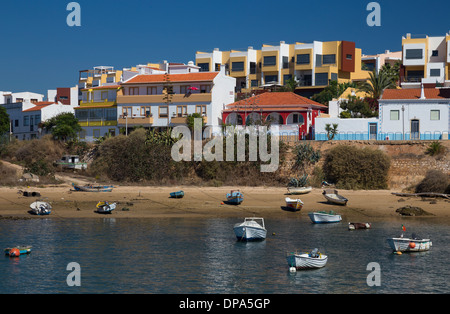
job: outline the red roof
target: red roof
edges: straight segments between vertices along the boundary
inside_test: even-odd
[[[230,112],[238,110],[243,111],[247,109],[267,111],[292,111],[305,110],[311,107],[313,109],[325,109],[328,107],[304,97],[298,95],[292,92],[266,92],[228,105],[226,110],[223,112]]]
[[[56,104],[53,102],[38,102],[33,104],[35,104],[35,107],[30,108],[23,111],[24,112],[36,111],[40,111],[41,109],[53,104]]]
[[[212,81],[216,77],[219,72],[195,72],[197,73],[175,74],[171,74],[167,75],[163,74],[138,75],[134,77],[126,82],[121,84],[132,84],[153,83],[162,83],[166,82],[167,78],[165,77],[169,77],[170,82],[199,81]]]
[[[415,88],[413,89],[387,89],[385,90],[381,99],[384,100],[403,100],[416,99],[420,99],[422,88]],[[425,98],[428,99],[450,99],[450,89],[440,88],[424,88]]]

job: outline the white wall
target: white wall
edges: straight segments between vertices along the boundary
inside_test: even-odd
[[[409,102],[401,101],[380,101],[380,117],[381,125],[380,132],[385,133],[390,133],[395,134],[395,139],[399,139],[405,134],[405,139],[409,139],[409,135],[411,132],[411,120],[415,119],[419,120],[419,130],[421,139],[439,139],[440,135],[445,132],[449,132],[449,107],[450,101],[446,100],[441,102],[429,100],[418,100]],[[431,110],[439,110],[440,116],[440,120],[431,120]],[[396,109],[399,113],[399,120],[391,120],[391,111]],[[389,137],[393,140],[393,135]],[[404,111],[401,110],[403,106]]]

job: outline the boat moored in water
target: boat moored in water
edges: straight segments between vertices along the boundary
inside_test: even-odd
[[[349,222],[348,227],[349,230],[364,229],[370,229],[371,227],[371,223],[357,223]]]
[[[306,253],[302,253],[292,252],[288,253],[286,257],[289,267],[293,267],[297,270],[308,269],[321,268],[325,266],[328,260],[328,256],[319,252],[320,251],[316,248],[311,251],[312,252]]]
[[[265,229],[264,218],[252,217],[250,218],[244,218],[244,222],[235,224],[234,230],[236,237],[239,241],[248,241],[263,240],[266,238],[267,230]]]
[[[430,239],[423,239],[419,238],[413,234],[410,238],[406,238],[402,236],[395,238],[388,238],[387,241],[389,245],[393,250],[395,252],[418,252],[427,251],[431,249],[432,243]]]
[[[308,213],[308,215],[313,223],[333,223],[340,222],[342,219],[341,215],[338,214],[333,211],[326,212],[324,211],[320,211],[318,212],[312,212]]]

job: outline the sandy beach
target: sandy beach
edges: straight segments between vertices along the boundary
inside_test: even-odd
[[[339,206],[328,204],[322,194],[322,189],[317,188],[308,194],[289,197],[299,198],[305,203],[300,213],[283,210],[287,189],[279,187],[242,187],[238,188],[244,193],[244,202],[238,206],[223,204],[226,199],[225,194],[237,187],[207,187],[185,186],[160,187],[146,186],[116,186],[112,192],[75,192],[69,184],[55,186],[26,188],[20,187],[0,187],[0,218],[29,218],[40,219],[44,217],[28,214],[29,206],[37,197],[25,197],[19,191],[35,191],[41,194],[41,199],[51,203],[53,208],[50,218],[96,218],[105,217],[95,212],[97,201],[117,202],[118,206],[109,217],[120,218],[161,218],[180,217],[203,218],[228,217],[245,217],[256,216],[268,218],[272,217],[284,217],[307,216],[308,212],[324,210],[333,210],[342,215],[344,222],[353,221],[370,221],[391,219],[400,217],[396,209],[407,205],[420,207],[434,216],[410,217],[414,219],[420,219],[437,218],[450,223],[450,201],[440,198],[432,199],[428,198],[424,200],[419,197],[401,197],[390,194],[397,191],[384,190],[364,191],[341,190],[338,192],[349,199],[347,206]],[[168,193],[184,189],[185,197],[181,199],[171,199]]]

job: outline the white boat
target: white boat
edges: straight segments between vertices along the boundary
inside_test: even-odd
[[[322,193],[327,200],[328,202],[339,205],[346,205],[348,201],[348,199],[343,196],[339,194],[337,190],[327,189],[322,192]]]
[[[302,208],[304,204],[301,200],[302,199],[292,199],[288,197],[285,198],[286,206],[287,207],[296,211],[300,211]]]
[[[288,192],[291,194],[306,194],[312,191],[312,187],[310,186],[306,187],[288,187]]]
[[[97,213],[108,214],[110,214],[116,207],[116,203],[109,204],[109,202],[100,202],[96,205],[97,211]]]
[[[396,252],[415,252],[428,251],[432,247],[432,243],[430,239],[417,239],[413,234],[411,238],[404,238],[403,235],[397,238],[392,238],[386,239],[391,248]]]
[[[41,201],[37,201],[30,204],[31,212],[32,214],[39,215],[49,215],[51,212],[52,207],[51,206],[49,203]]]
[[[328,212],[320,211],[318,212],[312,212],[308,213],[308,215],[314,224],[315,223],[331,223],[340,222],[342,219],[341,215],[338,214],[332,211]]]
[[[308,253],[298,253],[296,252],[288,253],[286,257],[289,267],[295,267],[297,270],[306,269],[320,268],[325,266],[328,260],[328,256],[319,252],[317,248]]]
[[[236,236],[239,241],[244,241],[263,240],[266,238],[267,230],[265,229],[264,220],[263,218],[251,217],[253,218],[244,218],[244,222],[235,224],[234,231]]]

